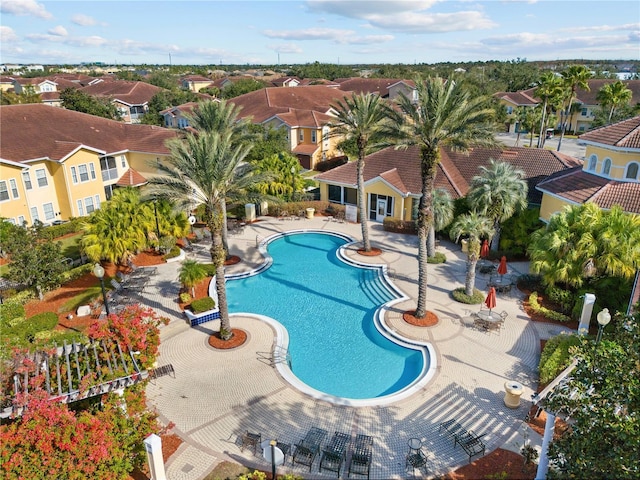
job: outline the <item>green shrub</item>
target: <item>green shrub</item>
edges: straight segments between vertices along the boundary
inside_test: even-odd
[[[14,303],[22,305],[26,304],[30,300],[35,297],[35,293],[30,289],[26,289],[14,293],[10,296],[5,297],[3,301],[5,305],[6,304],[14,304]]]
[[[574,334],[572,335],[562,334],[549,339],[546,343],[541,355],[539,366],[539,379],[542,384],[547,384],[557,377],[557,375],[571,363],[571,359],[570,348],[579,344],[579,337]]]
[[[215,301],[210,297],[203,297],[205,298],[198,299],[191,302],[190,307],[193,313],[199,313],[207,311],[213,309],[215,306]]]
[[[206,263],[208,264],[202,264],[207,274],[207,277],[211,277],[215,276],[216,271],[216,267],[215,265],[211,263]]]
[[[50,312],[45,312],[34,316],[27,319],[28,328],[29,332],[33,333],[34,335],[39,332],[49,330],[53,330],[57,326],[58,322],[58,317],[56,313]]]
[[[549,299],[560,306],[562,310],[562,313],[569,314],[572,310],[577,300],[574,292],[567,290],[551,285],[546,288],[545,292]]]
[[[192,298],[190,293],[186,292],[182,292],[184,293],[180,293],[179,297],[181,303],[188,303],[190,302]]]
[[[63,284],[77,279],[88,273],[92,272],[93,265],[89,263],[71,269],[62,273],[60,282]]]
[[[445,263],[446,261],[446,255],[441,252],[436,252],[434,256],[432,257],[428,257],[426,261],[430,264],[438,264]]]
[[[180,254],[180,248],[177,246],[173,246],[165,256],[164,254],[164,259],[166,260],[172,258],[178,257]]]
[[[502,224],[501,229],[500,243],[499,248],[512,254],[510,258],[515,256],[519,258],[526,257],[526,253],[530,240],[530,235],[535,231],[545,226],[539,217],[540,212],[539,208],[530,208],[517,213]]]
[[[416,221],[407,221],[389,217],[385,217],[383,221],[383,230],[396,233],[409,233],[413,234],[417,233],[416,225]]]
[[[572,321],[570,317],[559,312],[556,312],[540,305],[538,301],[538,293],[533,291],[529,297],[529,303],[531,307],[534,312],[540,314],[549,319],[556,321],[563,322],[567,322]]]
[[[11,326],[16,320],[25,319],[25,310],[22,304],[10,302],[6,302],[0,305],[0,321],[2,325]]]
[[[452,293],[453,298],[457,301],[461,303],[470,304],[479,304],[483,302],[485,298],[484,293],[478,289],[474,289],[474,292],[472,296],[467,295],[465,292],[465,287],[460,287],[462,288],[455,289]]]
[[[75,233],[80,231],[80,224],[83,219],[77,218],[79,219],[73,219],[68,222],[59,225],[55,225],[43,228],[42,234],[43,238],[51,240],[58,238],[71,233]]]

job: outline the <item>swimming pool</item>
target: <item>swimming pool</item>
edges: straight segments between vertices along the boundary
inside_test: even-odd
[[[378,399],[396,394],[415,384],[430,368],[430,357],[425,347],[400,341],[383,330],[376,319],[376,314],[381,306],[403,296],[386,282],[380,267],[363,268],[345,263],[339,256],[339,252],[351,239],[343,235],[304,231],[297,231],[275,236],[265,241],[268,260],[258,274],[236,278],[230,277],[227,282],[227,295],[230,313],[253,313],[276,320],[286,331],[291,362],[291,371],[298,380],[321,396],[355,400],[364,399]]]

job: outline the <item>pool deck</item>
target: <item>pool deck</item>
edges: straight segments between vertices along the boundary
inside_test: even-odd
[[[334,431],[374,436],[371,479],[398,479],[411,477],[413,472],[404,469],[409,438],[419,438],[429,459],[429,477],[439,476],[468,463],[468,455],[438,428],[441,422],[454,418],[467,429],[482,435],[488,453],[499,447],[517,451],[523,442],[522,432],[527,430],[533,445],[540,445],[540,436],[527,429],[523,421],[531,404],[529,400],[536,387],[540,342],[563,331],[563,327],[531,322],[523,311],[518,291],[499,296],[496,310],[510,313],[501,332],[485,332],[474,328],[468,312],[479,310],[480,306],[459,304],[450,297],[451,290],[464,284],[467,258],[458,245],[445,241],[437,248],[447,256],[447,263],[429,266],[428,309],[440,317],[437,325],[430,327],[411,326],[402,320],[402,312],[415,308],[418,270],[416,236],[384,232],[381,224],[369,223],[370,241],[384,252],[378,257],[366,257],[356,254],[357,244],[347,248],[347,255],[359,262],[387,265],[389,277],[409,299],[395,305],[384,313],[387,326],[409,339],[431,342],[436,355],[437,367],[434,377],[425,387],[409,397],[387,405],[357,407],[336,405],[309,396],[292,387],[258,352],[270,352],[274,343],[274,330],[269,324],[255,318],[232,315],[231,326],[248,332],[248,341],[236,350],[216,351],[207,345],[207,337],[219,328],[219,320],[190,328],[177,303],[179,262],[161,265],[152,283],[139,300],[170,319],[170,324],[162,327],[159,365],[173,364],[176,377],[166,376],[150,382],[147,388],[149,406],[157,411],[162,423],[174,422],[174,431],[185,441],[166,464],[167,479],[172,480],[201,480],[222,460],[230,460],[263,470],[271,470],[259,451],[240,450],[239,436],[246,431],[261,433],[263,440],[275,439],[293,445],[313,426],[327,430],[330,438]],[[264,216],[246,226],[243,233],[230,236],[230,254],[238,255],[243,261],[226,269],[227,274],[254,269],[263,260],[256,246],[260,240],[279,232],[308,229],[341,232],[360,240],[360,224],[342,223],[316,216],[312,219],[282,220]],[[291,457],[287,456],[285,465],[278,467],[278,475],[290,472],[309,478],[335,478],[335,472],[318,473],[319,456],[310,473],[308,467],[291,465]],[[525,386],[519,408],[507,408],[504,403],[504,382],[514,380]],[[205,241],[187,256],[207,261],[209,244]],[[510,263],[510,273],[528,273],[528,263]],[[486,292],[487,275],[477,275],[476,287]],[[348,476],[343,468],[341,478]]]

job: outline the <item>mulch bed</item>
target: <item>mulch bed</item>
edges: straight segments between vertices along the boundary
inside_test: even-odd
[[[479,458],[464,466],[454,471],[447,474],[443,478],[447,480],[484,480],[489,475],[501,474],[505,471],[506,475],[495,478],[503,478],[511,480],[534,480],[537,466],[533,465],[524,466],[524,458],[520,455],[514,452],[499,448],[483,457]]]
[[[437,315],[430,311],[426,311],[424,318],[419,318],[415,316],[415,310],[411,310],[403,313],[403,320],[407,323],[411,325],[423,327],[429,327],[437,325],[439,320]]]
[[[232,337],[228,340],[224,340],[220,338],[219,332],[215,332],[214,334],[209,337],[208,342],[211,347],[222,350],[234,349],[244,344],[247,338],[247,334],[244,330],[232,328]]]
[[[382,250],[381,249],[372,247],[369,251],[366,251],[366,250],[362,248],[357,250],[357,254],[364,256],[378,256],[382,254]]]

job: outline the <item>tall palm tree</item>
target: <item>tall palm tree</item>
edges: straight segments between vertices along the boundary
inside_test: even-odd
[[[226,198],[237,196],[248,191],[259,178],[253,174],[252,166],[242,161],[252,146],[242,145],[233,146],[232,135],[222,135],[217,132],[202,132],[196,135],[190,133],[183,141],[177,140],[170,143],[171,162],[160,166],[161,176],[150,177],[148,187],[152,196],[166,198],[179,206],[204,205],[204,220],[212,234],[211,257],[216,269],[216,289],[221,320],[220,337],[229,338],[231,332],[229,319],[224,268],[226,253],[222,240],[222,233],[226,223]]]
[[[427,253],[428,257],[435,257],[435,231],[443,229],[452,222],[454,213],[453,202],[448,192],[443,189],[439,188],[434,190],[432,195],[433,207],[433,216],[434,220],[430,226],[427,238]]]
[[[541,149],[544,145],[546,137],[546,129],[549,122],[549,116],[553,108],[559,105],[563,92],[561,79],[554,72],[546,72],[541,75],[540,79],[537,83],[537,87],[534,94],[543,101],[542,112],[542,116],[540,126],[540,134],[537,147]]]
[[[480,166],[481,174],[473,177],[467,197],[467,203],[481,214],[486,216],[492,221],[494,233],[491,242],[491,250],[498,250],[500,238],[501,224],[517,212],[527,207],[528,184],[524,179],[525,172],[506,162],[501,162],[490,159],[488,166]]]
[[[369,239],[364,181],[365,156],[381,146],[390,130],[387,125],[389,121],[394,115],[390,107],[379,95],[371,94],[354,94],[350,98],[346,98],[342,101],[338,100],[335,105],[336,119],[332,124],[332,136],[342,136],[347,141],[354,141],[357,148],[357,193],[358,213],[360,218],[364,251],[370,252],[371,248]]]
[[[588,69],[582,65],[572,65],[566,70],[561,73],[563,85],[568,93],[568,99],[564,111],[564,118],[561,124],[561,130],[557,150],[560,151],[561,146],[565,131],[568,119],[570,123],[573,102],[576,97],[576,92],[578,88],[590,91],[588,80],[593,76]]]
[[[422,184],[417,223],[419,244],[418,251],[418,296],[415,317],[422,318],[426,315],[428,258],[426,244],[429,227],[433,222],[433,199],[432,195],[441,146],[446,146],[463,151],[473,146],[493,146],[497,144],[494,138],[495,128],[493,121],[494,111],[486,106],[489,101],[484,97],[472,97],[462,85],[452,80],[448,81],[439,77],[429,77],[424,80],[419,77],[416,81],[416,97],[415,101],[402,94],[398,102],[400,108],[404,115],[404,121],[399,124],[397,148],[405,148],[411,145],[418,145],[420,149],[420,163]]]
[[[245,118],[240,118],[241,107],[236,106],[234,103],[223,100],[217,101],[208,100],[197,103],[198,105],[191,114],[187,116],[191,126],[199,132],[217,132],[221,135],[230,135],[231,146],[234,147],[249,143],[256,138],[256,134],[251,131],[250,127],[250,121]],[[223,228],[222,235],[223,244],[227,257],[229,252],[228,241],[228,232],[225,221]],[[222,199],[224,203],[229,199]]]
[[[609,108],[608,123],[611,123],[611,120],[616,110],[622,106],[628,104],[632,97],[632,91],[626,87],[626,85],[621,81],[619,80],[615,82],[603,85],[598,92],[596,97],[603,109],[605,108]]]
[[[477,262],[480,254],[481,244],[481,239],[491,237],[493,233],[492,223],[490,219],[473,211],[471,213],[462,215],[456,218],[450,229],[450,236],[457,242],[463,236],[467,236],[467,270],[465,280],[465,294],[472,297],[475,287],[475,274]]]

